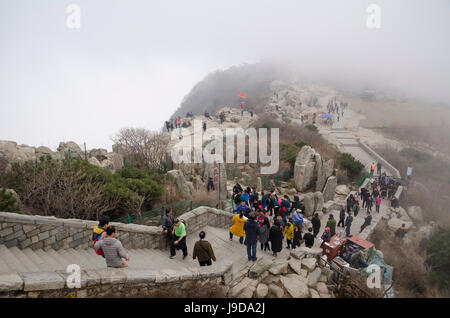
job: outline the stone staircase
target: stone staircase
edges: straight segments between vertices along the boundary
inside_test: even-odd
[[[45,251],[42,249],[32,250],[31,248],[21,249],[14,247],[8,248],[4,245],[0,245],[0,274],[26,273],[49,272],[57,272],[66,271],[68,265],[72,264],[76,264],[80,266],[82,270],[93,270],[106,268],[106,264],[104,258],[96,254],[93,249],[76,249],[72,248],[55,250],[51,249]],[[128,250],[130,258],[128,265],[130,269],[140,269],[153,270],[156,272],[170,270],[180,272],[185,272],[190,268],[198,268],[198,261],[192,259],[192,250],[195,243],[199,238],[194,235],[188,235],[187,239],[188,253],[188,257],[183,260],[181,250],[177,252],[175,259],[169,259],[169,250],[151,249],[132,249]],[[233,263],[233,272],[236,273],[248,265],[245,247],[239,244],[235,238],[233,242],[228,241],[228,230],[207,226],[202,229],[207,233],[206,239],[211,243],[217,259],[220,260],[231,260]]]

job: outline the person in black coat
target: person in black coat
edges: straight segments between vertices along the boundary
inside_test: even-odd
[[[300,225],[295,225],[294,228],[294,236],[293,240],[292,249],[295,249],[298,245],[300,248],[302,241],[302,233],[300,227]]]
[[[269,237],[270,242],[271,240],[271,248],[274,256],[277,256],[277,252],[281,252],[282,248],[282,242],[283,238],[282,229],[280,228],[280,224],[278,220],[275,220],[273,225],[270,230]]]
[[[308,228],[308,233],[305,234],[303,238],[305,242],[305,246],[309,248],[312,248],[314,244],[314,235],[312,233],[313,229],[312,228]]]
[[[360,232],[361,233],[365,228],[371,224],[372,217],[370,213],[371,212],[367,212],[368,215],[366,217],[364,222],[361,227]]]
[[[320,230],[321,224],[321,222],[318,213],[315,213],[314,216],[311,221],[312,223],[313,229],[313,233],[314,239],[318,234]]]
[[[255,220],[255,215],[251,214],[249,218],[244,225],[244,229],[246,237],[246,241],[248,258],[249,261],[256,261],[257,259],[256,254],[258,238],[258,234],[260,233],[260,228],[258,224]]]
[[[342,205],[339,216],[339,221],[337,225],[339,227],[341,223],[343,228],[344,227],[345,215],[345,207],[343,206]]]

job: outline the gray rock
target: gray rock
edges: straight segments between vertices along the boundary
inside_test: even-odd
[[[319,293],[320,294],[329,294],[328,288],[327,288],[326,284],[322,282],[318,282],[315,287],[315,288]]]
[[[258,298],[264,298],[268,295],[269,289],[267,285],[260,283],[257,287],[255,293],[255,297]]]
[[[424,221],[423,213],[421,208],[418,206],[411,206],[407,208],[407,213],[412,220],[419,223]]]
[[[317,259],[315,258],[306,258],[301,261],[302,263],[302,268],[306,269],[308,272],[312,272],[315,268],[317,264]]]
[[[283,289],[278,286],[274,284],[270,284],[269,287],[268,286],[270,292],[275,295],[276,298],[282,298],[284,294],[284,293]]]
[[[325,203],[326,202],[333,200],[334,198],[337,185],[337,180],[336,176],[330,176],[327,180],[325,186],[323,190],[323,195]]]
[[[296,273],[300,275],[301,273],[301,261],[294,259],[292,259],[288,261],[289,267]]]
[[[269,272],[273,275],[275,275],[286,274],[288,269],[288,263],[284,261],[280,262],[277,262],[270,267]]]
[[[294,169],[294,184],[296,189],[301,192],[310,188],[314,176],[315,164],[314,157],[315,159],[315,153],[314,149],[309,146],[303,146],[297,155],[295,164]]]
[[[272,266],[273,262],[271,258],[267,257],[262,257],[257,260],[252,266],[249,271],[249,277],[252,278],[256,278],[263,274],[265,272]]]
[[[232,298],[236,297],[242,293],[246,287],[250,285],[252,282],[252,280],[247,277],[244,277],[241,282],[240,282],[230,290]]]
[[[390,230],[395,232],[396,230],[402,226],[402,224],[405,224],[406,229],[407,229],[411,228],[412,224],[412,222],[403,221],[403,220],[396,218],[391,218],[388,222],[388,227]]]
[[[336,188],[335,193],[339,195],[347,196],[350,193],[350,189],[345,185],[338,185]]]
[[[304,281],[304,280],[305,279],[298,275],[294,274],[290,274],[290,275],[280,277],[280,280],[283,286],[286,290],[291,296],[293,298],[308,298],[310,294],[309,295],[309,290],[307,285]]]
[[[305,207],[305,211],[304,216],[307,217],[311,216],[315,211],[315,204],[314,193],[310,192],[307,193],[303,195],[303,203]]]
[[[317,211],[322,211],[324,203],[324,198],[322,192],[315,192],[314,195],[315,206],[314,207],[314,211],[313,213]]]
[[[319,280],[322,273],[321,274],[321,269],[317,267],[308,275],[308,279],[307,283],[308,287],[314,287],[317,283]]]
[[[311,288],[309,290],[311,297],[312,298],[320,298],[320,297],[319,293],[315,290]]]

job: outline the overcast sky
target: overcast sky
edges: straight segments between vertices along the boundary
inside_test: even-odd
[[[412,96],[423,96],[446,102],[450,101],[450,48],[450,2],[446,0],[333,1],[267,0],[0,0],[0,140],[10,140],[35,146],[45,145],[55,150],[59,142],[72,140],[80,144],[86,141],[88,149],[100,147],[111,150],[111,136],[121,128],[131,126],[158,129],[179,105],[183,98],[195,84],[210,72],[246,62],[251,63],[268,58],[284,61],[294,61],[309,72],[315,71],[350,78],[365,80],[369,78],[400,88]],[[81,29],[68,29],[66,7],[72,3],[78,4],[81,9]],[[369,13],[365,12],[370,3],[377,3],[381,9],[381,29],[369,29],[366,24]]]

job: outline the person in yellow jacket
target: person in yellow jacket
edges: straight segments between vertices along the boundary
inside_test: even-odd
[[[294,238],[294,228],[293,224],[292,219],[289,219],[289,221],[286,225],[284,229],[283,234],[285,237],[287,241],[287,248],[289,249],[291,247],[293,238]]]
[[[230,228],[230,236],[229,240],[232,241],[234,235],[238,236],[240,244],[243,244],[244,239],[245,235],[244,226],[245,222],[248,220],[244,215],[244,211],[242,210],[232,218],[232,222],[233,224]]]

